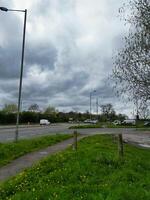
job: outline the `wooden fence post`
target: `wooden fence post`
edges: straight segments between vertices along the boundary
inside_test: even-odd
[[[119,134],[118,137],[118,149],[119,157],[122,158],[123,158],[124,153],[123,150],[123,141],[122,134]]]
[[[74,133],[74,139],[73,150],[77,150],[77,131],[74,131],[73,135]]]

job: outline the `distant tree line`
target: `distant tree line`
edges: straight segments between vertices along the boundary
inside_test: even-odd
[[[49,106],[43,111],[40,111],[39,107],[37,104],[33,104],[31,105],[30,105],[27,111],[24,111],[20,112],[20,123],[23,124],[30,124],[39,123],[40,119],[46,119],[50,121],[51,123],[64,122],[68,122],[70,119],[75,122],[82,122],[87,119],[90,119],[90,113],[87,111],[84,113],[72,111],[68,112],[67,113],[58,111],[55,107]],[[98,119],[100,122],[113,121],[117,119],[122,121],[123,120],[127,118],[127,116],[122,114],[116,114],[116,113],[112,105],[113,104],[106,104],[100,106],[101,110],[101,114],[97,115],[96,114],[92,114],[92,119]],[[6,104],[2,110],[0,110],[0,124],[15,124],[16,122],[17,110],[17,106],[14,104]]]

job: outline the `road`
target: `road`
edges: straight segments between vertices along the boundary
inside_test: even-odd
[[[19,138],[27,138],[46,135],[52,134],[63,133],[69,133],[73,132],[68,129],[69,125],[70,124],[53,124],[55,125],[45,126],[21,126],[19,129]],[[14,140],[15,136],[15,126],[11,126],[3,127],[1,125],[0,130],[0,142],[10,141]]]
[[[116,134],[123,133],[123,137],[125,141],[134,142],[142,145],[146,147],[150,147],[150,131],[143,131],[145,132],[136,131],[135,129],[131,128],[125,128],[127,129],[119,128],[93,128],[95,129],[88,128],[90,129],[77,129],[77,131],[81,134],[88,134],[92,135],[97,134]],[[53,124],[49,126],[45,126],[39,127],[41,126],[23,126],[19,128],[19,138],[28,138],[46,135],[58,134],[62,133],[66,133],[70,134],[73,133],[74,130],[72,129],[68,129],[70,125],[71,124],[64,123],[61,124]],[[0,142],[4,142],[13,141],[15,137],[15,126],[9,126],[7,127],[0,127]]]

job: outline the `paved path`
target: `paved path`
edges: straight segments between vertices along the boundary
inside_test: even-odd
[[[51,155],[61,151],[65,149],[71,145],[73,144],[73,138],[66,140],[59,143],[46,148],[35,152],[29,153],[13,161],[9,164],[5,166],[0,168],[0,181],[3,181],[9,178],[10,177],[14,176],[18,173],[29,167],[30,167],[37,162],[43,158],[49,155]],[[78,137],[78,140],[80,140],[85,137],[87,137],[82,135]]]

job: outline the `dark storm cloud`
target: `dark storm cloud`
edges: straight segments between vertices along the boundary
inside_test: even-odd
[[[48,99],[52,97],[56,97],[54,96],[57,95],[61,93],[66,93],[63,95],[69,96],[67,95],[72,95],[73,92],[76,95],[78,95],[80,91],[80,87],[81,88],[85,85],[88,80],[88,74],[84,73],[86,72],[82,72],[80,73],[74,73],[70,78],[63,81],[60,79],[61,80],[57,80],[52,83],[47,85],[41,84],[33,84],[31,88],[30,85],[27,87],[25,89],[23,93],[24,98],[33,99],[35,99],[39,97],[43,96]]]
[[[18,50],[17,51],[15,46],[13,47],[14,46],[7,48],[0,48],[0,79],[6,79],[11,78],[9,79],[17,78],[19,77],[20,67],[20,54]]]
[[[24,71],[26,72],[29,66],[34,65],[39,65],[43,67],[43,69],[46,68],[53,69],[57,54],[57,52],[55,48],[48,44],[39,44],[32,46],[28,46],[28,44],[26,45],[27,47],[25,53],[25,60]],[[14,45],[10,45],[6,47],[0,47],[0,77],[1,79],[14,78],[18,78],[19,76],[20,71],[21,55],[21,45],[17,43]]]

